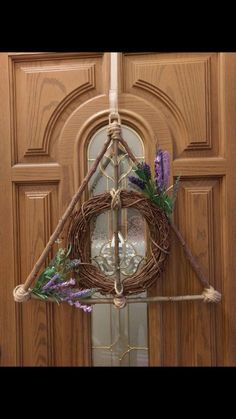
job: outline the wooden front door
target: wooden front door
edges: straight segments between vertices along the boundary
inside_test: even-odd
[[[86,156],[88,141],[96,130],[108,123],[109,54],[95,53],[52,53],[20,54],[0,54],[0,86],[1,108],[0,116],[1,154],[0,177],[1,186],[0,219],[1,258],[0,265],[0,365],[70,365],[91,365],[91,343],[90,316],[70,307],[33,301],[21,305],[14,303],[12,293],[13,287],[25,280],[87,170]],[[152,165],[157,144],[170,151],[172,162],[172,177],[180,175],[182,180],[175,213],[175,220],[212,285],[222,292],[223,298],[219,305],[206,305],[200,302],[150,304],[148,328],[149,340],[149,365],[236,365],[236,316],[235,303],[236,287],[234,277],[236,268],[234,254],[235,234],[236,175],[234,169],[236,124],[234,116],[236,104],[236,54],[204,53],[145,53],[141,54],[121,54],[119,66],[119,106],[122,122],[138,132],[144,143],[146,160]],[[167,272],[150,293],[167,295],[197,293],[203,290],[174,237]]]

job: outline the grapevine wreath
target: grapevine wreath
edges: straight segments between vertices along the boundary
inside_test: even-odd
[[[133,191],[121,190],[120,195],[120,203],[122,208],[137,208],[145,220],[149,229],[150,239],[151,254],[143,267],[135,274],[123,280],[123,294],[136,294],[142,292],[152,285],[160,276],[164,269],[169,252],[170,240],[170,228],[167,216],[163,210],[158,207],[147,198],[139,193]],[[102,294],[115,294],[114,282],[104,274],[94,265],[90,263],[89,251],[91,242],[90,239],[89,229],[91,221],[101,213],[111,209],[112,197],[110,193],[103,193],[90,199],[83,204],[80,211],[75,213],[72,218],[67,240],[72,246],[72,257],[81,260],[81,264],[79,272],[81,286],[88,288],[96,287]]]

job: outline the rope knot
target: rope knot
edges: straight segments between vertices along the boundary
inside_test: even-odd
[[[23,284],[19,284],[21,285],[16,286],[13,291],[13,296],[15,301],[18,302],[24,302],[30,299],[31,297],[31,293],[25,289]]]
[[[116,294],[116,295],[113,300],[115,307],[120,309],[125,307],[127,302],[126,299],[126,298],[123,294],[123,287],[122,282],[120,285],[119,283],[120,289],[119,291],[118,289],[117,282],[116,280],[114,286]]]
[[[127,302],[126,299],[126,297],[124,296],[116,296],[115,298],[114,296],[113,302],[115,306],[115,307],[120,309],[125,307]]]
[[[204,298],[204,302],[208,302],[206,303],[212,302],[217,303],[221,301],[221,294],[217,291],[211,286],[209,288],[205,288],[202,294]]]
[[[121,203],[120,194],[121,190],[119,189],[115,190],[114,188],[110,190],[111,198],[112,196],[111,205],[111,209],[114,210],[116,208],[121,208]]]
[[[108,130],[108,135],[110,135],[112,139],[112,140],[119,139],[120,139],[121,135],[121,126],[119,122],[115,121],[111,122],[113,123],[110,123],[107,132]]]

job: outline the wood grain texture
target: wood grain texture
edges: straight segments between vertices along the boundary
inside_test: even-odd
[[[37,185],[21,185],[17,188],[18,198],[17,200],[19,205],[17,217],[22,222],[18,226],[17,235],[19,239],[19,246],[21,250],[18,261],[20,282],[23,282],[32,265],[35,261],[43,249],[52,232],[52,219],[56,216],[57,189],[56,185],[48,185],[43,186]],[[20,359],[19,361],[21,365],[37,365],[44,366],[53,365],[53,321],[52,308],[51,304],[46,304],[37,300],[37,304],[26,304],[19,307],[21,311],[21,321],[18,325],[21,343],[20,348]]]
[[[222,290],[223,272],[222,240],[223,220],[221,216],[224,196],[223,191],[224,179],[228,172],[227,161],[224,157],[223,148],[219,146],[217,114],[218,80],[218,56],[214,54],[174,54],[126,54],[123,61],[123,88],[125,93],[136,95],[136,100],[141,97],[156,109],[162,119],[167,122],[169,131],[172,138],[169,147],[162,136],[162,130],[153,126],[155,122],[149,122],[155,134],[151,143],[144,141],[148,151],[148,159],[155,154],[155,141],[173,152],[173,176],[182,175],[182,186],[178,199],[175,215],[176,222],[191,248],[205,274],[217,289]],[[223,325],[220,319],[222,315],[222,307],[211,306],[198,303],[187,302],[178,305],[171,303],[160,306],[151,304],[149,310],[150,365],[220,365],[222,358]],[[151,294],[177,295],[201,292],[202,288],[185,257],[183,250],[173,236],[172,249],[168,266],[160,283],[152,290]],[[143,116],[145,111],[136,105],[136,112]],[[135,98],[127,95],[126,106]],[[221,148],[222,154],[217,154]]]
[[[176,214],[176,222],[206,276],[212,285],[221,289],[222,264],[219,258],[215,265],[215,252],[221,253],[218,219],[214,222],[213,207],[215,214],[219,215],[219,182],[214,180],[194,180],[188,181],[182,180],[182,189],[179,193]],[[172,366],[183,365],[216,365],[216,329],[215,325],[216,307],[199,303],[185,302],[181,304],[174,304],[170,303],[163,306],[162,311],[162,338],[161,343],[162,365]],[[168,266],[163,276],[162,291],[165,295],[176,295],[197,294],[201,293],[202,287],[193,271],[176,239],[172,233],[172,248]],[[216,286],[216,276],[218,280]]]
[[[209,156],[213,146],[215,154],[218,150],[217,131],[218,124],[217,119],[217,74],[216,70],[217,62],[217,54],[190,53],[186,54],[172,53],[170,54],[149,54],[145,56],[141,55],[127,55],[124,60],[125,72],[125,78],[123,78],[124,91],[138,95],[147,98],[158,106],[167,117],[174,133],[179,130],[182,138],[183,139],[175,144],[178,157],[186,151],[194,151],[199,151],[201,155],[205,155],[200,151],[209,150]],[[214,144],[212,144],[212,138],[214,134]],[[215,89],[214,96],[212,94],[212,89]],[[214,118],[214,124],[212,124],[213,119],[212,114]]]
[[[222,176],[226,175],[227,169],[227,161],[223,158],[219,157],[201,158],[195,157],[197,158],[174,159],[173,164],[173,170],[174,176],[181,176],[185,177],[190,176],[190,177],[197,176],[197,177],[202,176],[212,176],[213,173],[216,176],[222,177]]]
[[[11,69],[12,73],[11,86],[12,114],[12,127],[15,162],[23,162],[27,161],[27,157],[33,161],[35,157],[40,156],[52,162],[55,158],[55,153],[51,148],[51,141],[52,131],[56,121],[65,108],[79,96],[89,91],[93,91],[93,95],[98,94],[102,76],[101,71],[101,59],[96,57],[94,59],[86,58],[82,61],[79,56],[57,60],[49,59],[35,60],[34,56],[29,55],[24,61],[16,56],[11,57]]]
[[[73,112],[98,93],[108,91],[107,58],[102,54],[80,54],[4,54],[4,68],[10,85],[11,97],[10,104],[11,113],[7,110],[8,124],[2,125],[5,151],[7,156],[4,177],[10,188],[12,181],[14,187],[13,200],[14,205],[1,213],[13,225],[12,218],[7,217],[12,207],[14,214],[15,241],[9,234],[11,230],[5,221],[6,230],[3,237],[11,237],[11,245],[15,252],[15,285],[22,282],[44,247],[59,218],[75,192],[74,170],[75,147],[69,155],[67,163],[72,173],[68,173],[64,167],[63,152],[58,155],[59,141],[62,127]],[[90,317],[71,307],[58,308],[54,305],[37,302],[36,304],[16,305],[17,334],[13,326],[9,327],[7,318],[4,312],[0,316],[5,319],[8,331],[2,328],[6,335],[2,341],[2,360],[5,366],[9,358],[17,356],[17,365],[89,365],[91,361],[91,352],[89,348],[90,334]],[[4,305],[9,300],[9,306],[16,307],[12,297],[13,283],[9,285],[9,297],[5,298],[1,308],[5,309]],[[81,112],[84,119],[95,112],[95,104],[89,112]],[[7,249],[6,263],[14,259],[10,255],[10,245]],[[15,344],[8,343],[12,337],[8,330],[12,331]],[[64,196],[58,202],[58,181],[59,183],[59,193]],[[14,310],[10,310],[9,317],[14,318]],[[11,128],[11,142],[7,132]],[[11,189],[6,194],[11,198]],[[12,157],[10,153],[10,142],[12,146]],[[76,144],[77,135],[72,139]],[[7,104],[8,90],[5,94]],[[75,182],[81,182],[81,177]]]
[[[236,158],[236,148],[235,144],[236,128],[235,112],[236,106],[236,81],[235,77],[236,67],[236,53],[220,54],[220,92],[221,98],[220,105],[222,145],[227,162],[227,176],[224,183],[222,193],[224,201],[224,207],[222,203],[222,215],[224,224],[223,233],[224,280],[223,285],[223,292],[224,298],[222,311],[224,330],[223,351],[224,361],[226,365],[236,365],[236,324],[235,320],[236,314],[236,284],[235,280],[236,270],[235,245],[236,217],[235,218],[236,198],[236,188],[235,190],[236,178],[235,164]]]
[[[8,74],[8,57],[4,54],[0,54],[0,95],[1,99],[0,112],[0,138],[1,136],[0,147],[1,160],[0,169],[0,189],[1,193],[0,208],[0,245],[1,249],[0,276],[1,280],[0,293],[0,365],[11,366],[16,364],[16,333],[15,310],[15,304],[12,300],[12,286],[14,286],[14,255],[13,236],[12,215],[13,211],[12,202],[12,186],[10,180],[10,173],[11,151],[9,146],[10,142],[10,106],[8,84],[9,79]]]
[[[45,181],[59,181],[61,177],[60,165],[56,163],[48,163],[44,164],[17,164],[12,167],[11,172],[12,181],[21,183],[25,181],[25,182],[29,182],[29,178],[33,182],[38,181],[36,182]]]
[[[213,227],[213,192],[217,193],[217,181],[199,181],[185,182],[182,192],[185,194],[180,201],[180,205],[185,214],[185,224],[184,228],[187,241],[195,255],[197,261],[211,284],[215,285],[214,246],[219,246]],[[215,355],[216,351],[215,342],[215,330],[211,316],[214,316],[214,307],[204,304],[187,304],[179,307],[179,316],[181,320],[180,331],[180,339],[183,344],[180,361],[180,365],[216,365]],[[188,263],[186,273],[188,275],[182,277],[182,285],[185,291],[189,289],[191,293],[199,293],[202,287]],[[220,267],[218,264],[218,272],[220,272]]]
[[[0,270],[2,285],[0,289],[0,333],[1,365],[53,365],[76,366],[91,365],[91,343],[90,316],[66,305],[60,307],[35,301],[21,306],[13,303],[12,288],[24,280],[82,180],[87,170],[86,156],[88,143],[95,130],[108,122],[109,54],[94,53],[48,53],[20,54],[0,54],[0,94],[4,104],[0,113],[1,155],[0,176],[1,188],[4,198],[0,203],[1,239]],[[157,144],[169,151],[172,163],[171,177],[182,175],[182,180],[175,211],[175,221],[212,285],[223,294],[222,302],[216,306],[193,302],[149,304],[149,365],[176,366],[236,365],[236,286],[235,282],[236,264],[234,253],[235,236],[236,178],[235,170],[236,152],[235,140],[236,134],[235,110],[236,104],[236,54],[198,53],[133,53],[123,55],[119,68],[120,91],[119,106],[122,122],[137,130],[144,142],[146,159],[152,166]],[[173,236],[169,265],[162,279],[150,291],[150,295],[178,295],[190,293],[199,293],[202,289],[181,248]]]

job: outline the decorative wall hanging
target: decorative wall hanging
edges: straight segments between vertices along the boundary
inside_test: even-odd
[[[155,178],[152,179],[150,167],[146,162],[138,163],[127,143],[122,137],[120,117],[117,111],[117,67],[112,60],[111,71],[110,112],[107,139],[97,157],[78,190],[74,196],[42,253],[25,282],[14,289],[13,294],[16,302],[23,302],[33,298],[49,301],[65,302],[90,313],[93,304],[106,303],[114,303],[117,308],[123,308],[127,303],[177,301],[190,300],[202,300],[206,302],[219,302],[222,295],[211,286],[200,268],[178,229],[172,220],[172,214],[179,184],[179,178],[172,188],[168,188],[169,172],[170,165],[168,152],[159,149],[155,158]],[[155,283],[159,278],[164,270],[170,250],[170,234],[172,230],[176,235],[192,267],[196,273],[204,288],[201,295],[141,297],[131,297],[144,291]],[[150,244],[150,257],[145,261],[132,256],[135,267],[134,273],[130,275],[125,275],[124,261],[120,252],[121,236],[119,229],[119,214],[122,208],[135,208],[140,212],[146,222]],[[96,260],[92,260],[90,255],[91,235],[91,229],[98,215],[108,210],[112,210],[114,225],[114,242],[111,250],[111,275],[105,274]],[[112,143],[112,156],[114,167],[114,187],[109,192],[97,195],[83,203],[79,211],[74,211],[76,206],[107,150]],[[130,176],[129,181],[136,187],[137,191],[128,191],[119,187],[119,172],[118,155],[119,145],[123,147],[128,157],[132,162],[136,176]],[[61,232],[67,228],[67,239],[66,248],[59,248],[54,258],[46,269],[38,276],[40,270],[55,243],[59,245]],[[106,297],[92,297],[95,292],[99,292]],[[32,286],[37,277],[36,284]],[[103,257],[100,251],[100,259]]]
[[[149,228],[149,232],[151,243],[151,255],[143,267],[135,274],[124,279],[119,285],[122,289],[124,295],[135,294],[143,292],[155,282],[163,271],[169,250],[170,241],[169,234],[169,225],[167,217],[165,213],[147,198],[134,191],[121,190],[117,196],[112,190],[113,196],[109,193],[101,194],[87,201],[79,212],[74,214],[68,237],[68,243],[72,243],[72,256],[82,261],[79,272],[81,286],[89,288],[97,288],[101,294],[116,294],[117,284],[112,282],[110,277],[102,273],[100,269],[90,262],[89,251],[91,242],[90,240],[89,227],[92,220],[100,213],[110,209],[123,208],[137,208],[146,221]]]

